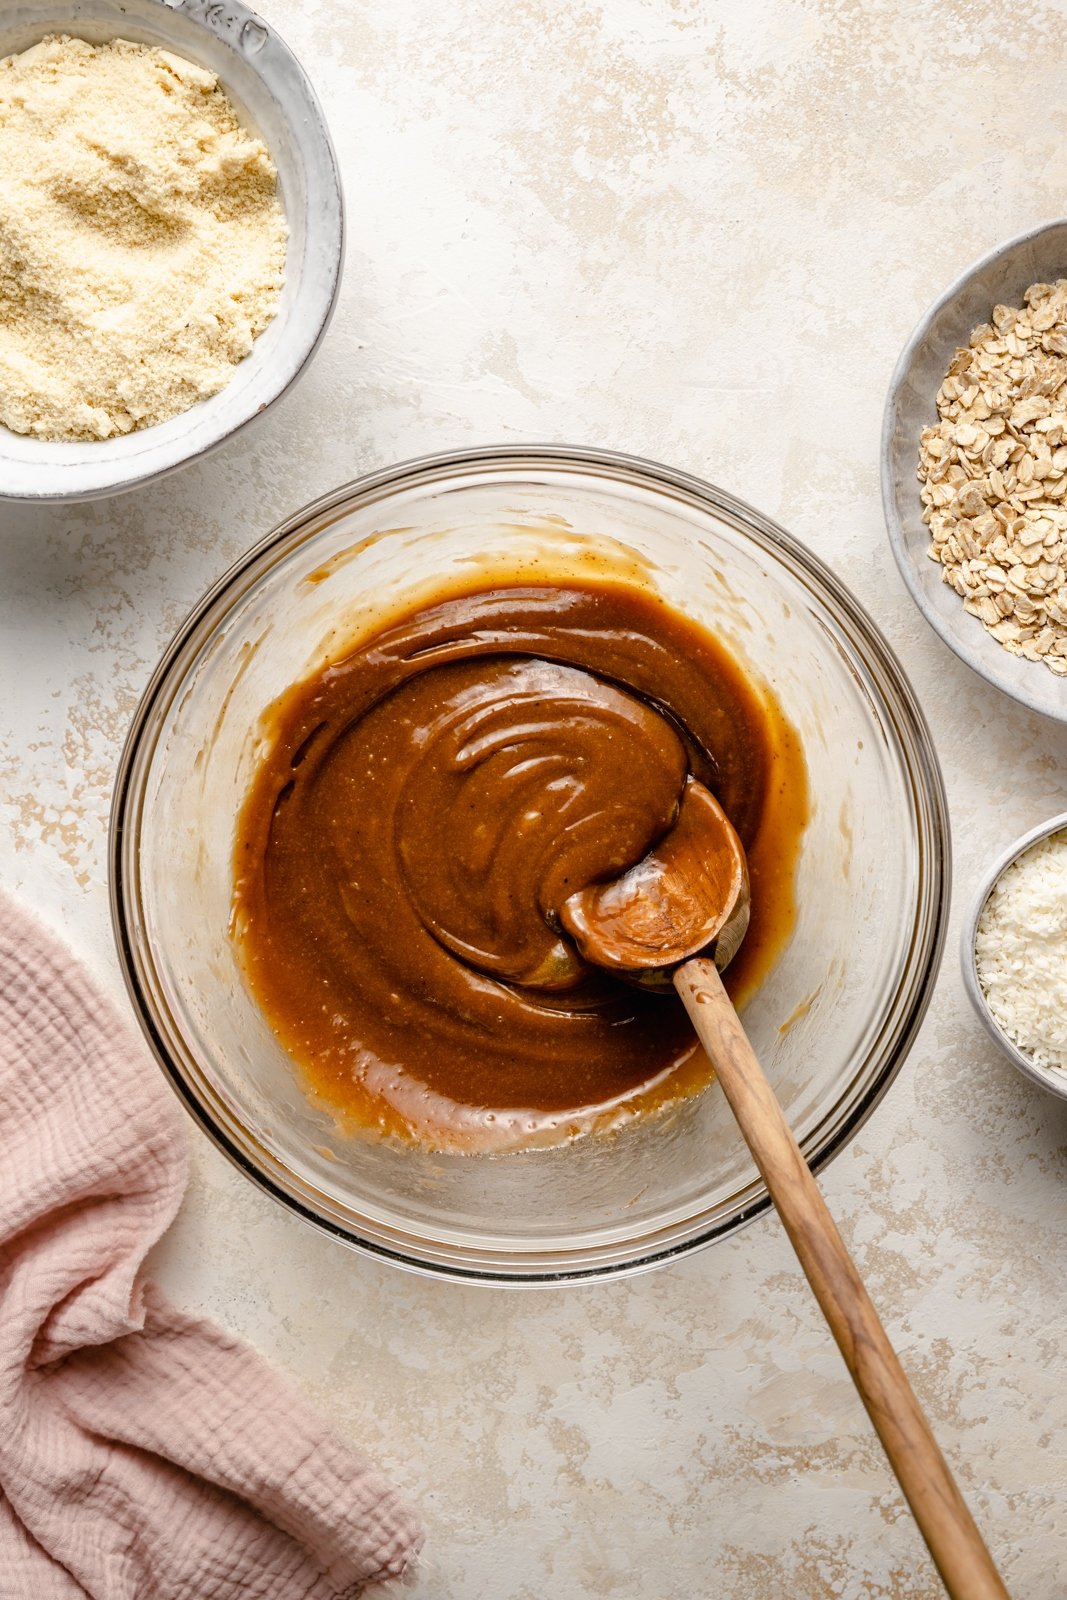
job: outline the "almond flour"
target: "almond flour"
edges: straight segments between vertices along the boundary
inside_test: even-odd
[[[21,54],[0,60],[0,422],[16,432],[53,440],[103,439],[164,421],[223,388],[275,312],[284,274],[287,229],[277,193],[277,173],[263,144],[244,130],[214,74],[170,52],[119,39],[98,47],[68,36],[51,36]]]

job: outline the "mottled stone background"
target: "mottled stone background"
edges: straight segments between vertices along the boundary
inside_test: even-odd
[[[119,988],[106,914],[105,837],[111,777],[128,718],[163,643],[206,584],[284,513],[362,470],[431,449],[498,440],[559,439],[631,449],[707,476],[778,518],[836,568],[874,613],[909,669],[939,741],[955,821],[957,917],[931,1017],[889,1097],[825,1179],[825,1189],[1018,1600],[1061,1600],[1067,1590],[1067,1246],[1064,1195],[1067,1106],[1027,1086],[985,1041],[966,1004],[954,957],[958,915],[986,861],[1018,832],[1067,805],[1067,733],[1037,722],[968,674],[915,613],[890,559],[879,505],[876,456],[882,399],[896,353],[925,305],[964,264],[1006,236],[1067,209],[1067,4],[1034,0],[557,0],[263,0],[316,81],[335,135],[347,189],[351,239],[340,311],[310,376],[267,419],[212,459],[143,493],[79,509],[0,513],[0,796],[2,871]],[[181,1219],[156,1260],[169,1290],[250,1337],[378,1457],[421,1503],[431,1528],[417,1600],[671,1600],[712,1595],[738,1600],[933,1600],[941,1591],[778,1225],[772,1219],[670,1270],[596,1289],[509,1295],[423,1282],[346,1253],[280,1214],[194,1135],[195,1178]]]

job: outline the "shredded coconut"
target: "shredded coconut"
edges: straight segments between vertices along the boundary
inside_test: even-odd
[[[977,930],[976,949],[978,978],[994,1018],[1005,1035],[1040,1066],[1067,1072],[1067,832],[1066,828],[1033,845],[1001,875],[982,912]]]
[[[167,51],[118,39],[98,47],[68,36],[50,36],[23,53],[0,60],[0,422],[18,432],[49,439],[104,438],[164,421],[222,388],[274,314],[283,279],[287,225],[277,195],[277,173],[263,144],[245,131],[214,74]]]

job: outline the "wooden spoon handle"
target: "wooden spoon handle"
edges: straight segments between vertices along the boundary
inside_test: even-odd
[[[694,958],[677,970],[674,981],[767,1187],[952,1600],[1008,1600],[1006,1589],[935,1440],[923,1412],[728,997],[713,962]]]

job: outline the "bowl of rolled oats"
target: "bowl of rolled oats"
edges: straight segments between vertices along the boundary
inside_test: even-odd
[[[949,647],[979,675],[1026,706],[1058,721],[1067,721],[1067,219],[1046,224],[1005,243],[966,270],[934,303],[909,339],[893,374],[882,428],[882,491],[889,536],[899,568],[919,608]]]

